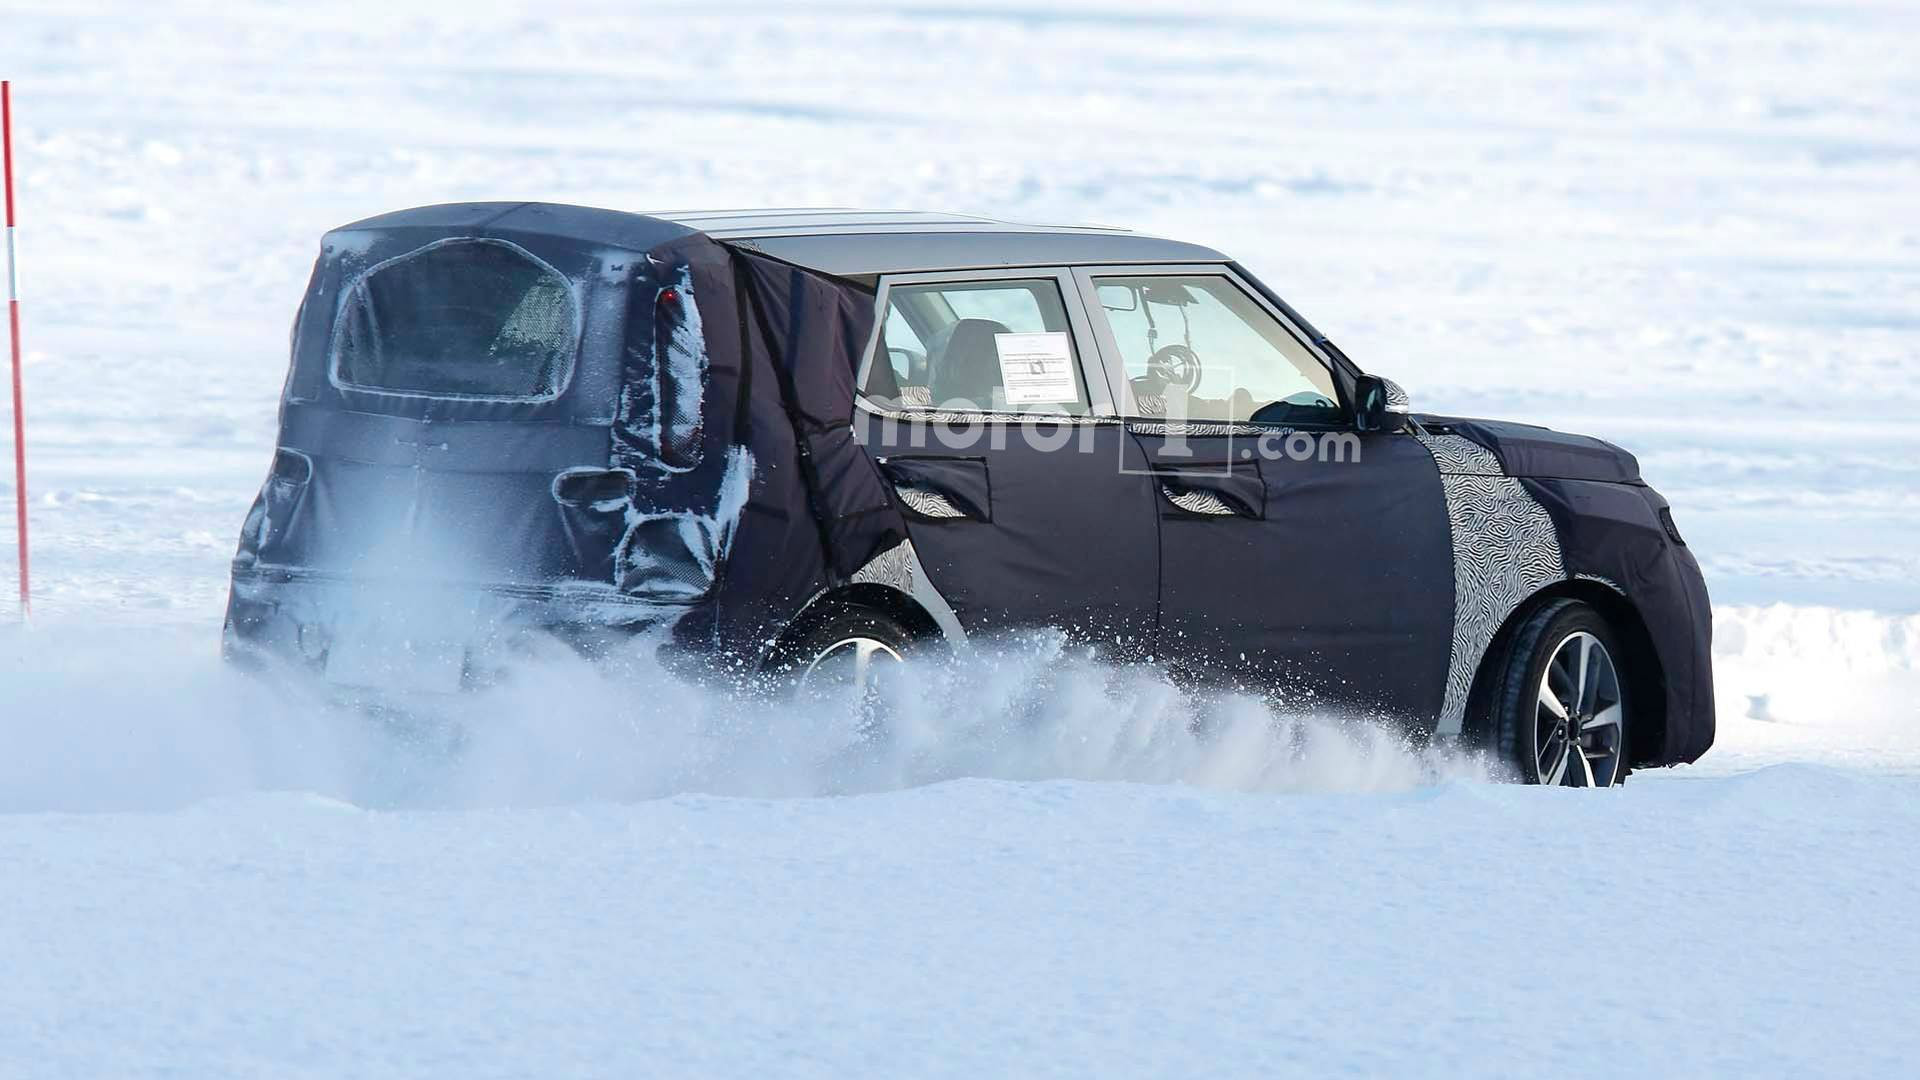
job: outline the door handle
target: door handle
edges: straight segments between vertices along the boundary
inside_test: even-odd
[[[893,486],[899,505],[916,517],[935,520],[969,520],[987,522],[992,520],[991,489],[985,458],[939,457],[882,457],[876,462],[886,479]]]
[[[1264,518],[1265,488],[1258,474],[1244,469],[1217,473],[1189,469],[1185,470],[1157,470],[1153,473],[1162,497],[1171,505],[1184,513],[1213,517],[1237,517],[1256,519]]]
[[[1174,506],[1189,513],[1214,516],[1253,516],[1245,510],[1237,508],[1217,492],[1197,488],[1181,486],[1162,480],[1160,487],[1163,497]]]
[[[914,513],[924,517],[936,519],[952,519],[968,517],[966,512],[957,507],[946,495],[929,487],[908,483],[896,483],[895,490],[901,503]]]

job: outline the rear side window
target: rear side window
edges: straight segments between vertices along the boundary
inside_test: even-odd
[[[579,339],[580,310],[570,281],[558,271],[518,245],[495,239],[464,238],[439,241],[372,267],[343,296],[332,338],[332,378],[339,387],[410,396],[532,401],[556,398],[570,379]]]
[[[1088,412],[1088,400],[1059,286],[1051,278],[892,285],[878,354],[862,389],[867,396],[898,407],[971,412],[976,411],[1082,415]]]

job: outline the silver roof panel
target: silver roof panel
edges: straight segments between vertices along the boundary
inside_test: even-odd
[[[1018,267],[1169,263],[1225,263],[1227,257],[1204,247],[1125,233],[1026,232],[1027,231],[922,231],[773,236],[732,239],[725,242],[836,276]]]
[[[840,276],[1030,266],[1149,263],[1208,263],[1229,261],[1221,252],[1197,245],[1163,239],[1107,226],[1020,223],[970,215],[913,211],[821,208],[649,212],[648,216],[673,222],[720,240],[827,273]]]
[[[769,208],[753,209],[644,212],[648,216],[678,223],[721,239],[793,234],[794,230],[841,233],[855,233],[881,228],[904,229],[1002,229],[1049,232],[1123,232],[1127,230],[1097,225],[1020,223],[967,214],[885,209],[819,208]]]
[[[1213,249],[1103,226],[1018,223],[970,215],[913,211],[785,208],[634,213],[557,204],[492,202],[437,205],[393,212],[340,227],[336,232],[417,228],[427,230],[480,229],[589,239],[635,251],[647,251],[684,230],[835,276],[1060,265],[1223,263],[1229,259]]]

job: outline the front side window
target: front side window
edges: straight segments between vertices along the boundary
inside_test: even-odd
[[[894,407],[963,411],[1023,412],[1085,415],[1089,403],[1059,286],[1052,279],[892,285],[879,347],[862,392]]]
[[[1228,278],[1209,275],[1095,277],[1095,291],[1123,360],[1138,415],[1192,420],[1273,423],[1337,423],[1342,417],[1332,374],[1298,339]]]
[[[579,339],[579,308],[570,282],[556,270],[519,246],[500,240],[465,238],[437,242],[373,267],[350,286],[342,299],[332,338],[332,378],[344,388],[413,396],[507,400],[545,400],[558,396],[570,378]]]

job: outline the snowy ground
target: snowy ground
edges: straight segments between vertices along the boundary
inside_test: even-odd
[[[1910,4],[1793,4],[1160,6],[1113,0],[1071,7],[821,4],[775,14],[762,7],[285,5],[123,6],[0,3],[0,73],[15,80],[38,613],[34,629],[0,632],[0,1076],[227,1075],[1041,1074],[1627,1072],[1903,1074],[1920,1046],[1905,999],[1920,942],[1909,918],[1920,836],[1920,220],[1920,14]],[[268,461],[288,323],[322,230],[386,208],[453,199],[523,197],[627,207],[795,204],[915,206],[1118,223],[1215,244],[1243,258],[1368,367],[1399,379],[1422,409],[1537,420],[1623,442],[1671,500],[1715,591],[1722,741],[1703,762],[1596,795],[1490,786],[1476,765],[1222,702],[1209,741],[1186,734],[1192,709],[1148,672],[1091,671],[1035,645],[945,676],[998,697],[965,712],[922,701],[898,748],[854,761],[828,719],[719,702],[639,670],[553,669],[474,710],[474,741],[450,759],[342,724],[314,705],[237,682],[212,659],[233,537]]]

